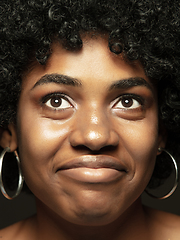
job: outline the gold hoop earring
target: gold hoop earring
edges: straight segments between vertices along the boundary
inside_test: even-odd
[[[178,175],[178,167],[176,161],[172,155],[166,150],[162,148],[158,148],[158,151],[161,152],[163,151],[168,154],[172,161],[174,166],[175,172],[175,179],[173,187],[165,196],[161,197],[157,197],[154,195],[150,193],[146,190],[145,191],[148,195],[156,199],[165,199],[169,197],[173,194],[176,189],[178,185],[179,176]]]
[[[15,155],[18,166],[19,173],[19,177],[18,186],[15,194],[11,197],[7,194],[6,190],[5,190],[2,178],[2,170],[3,160],[6,153],[11,151],[9,147],[6,148],[1,152],[0,157],[0,188],[2,193],[7,199],[11,200],[13,199],[19,195],[22,189],[23,185],[24,177],[23,178],[22,172],[20,166],[20,162],[19,157],[16,150],[15,152],[14,150],[14,155]]]

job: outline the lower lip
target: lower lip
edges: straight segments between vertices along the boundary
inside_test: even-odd
[[[81,182],[92,183],[106,183],[114,181],[120,178],[124,172],[125,171],[119,171],[114,169],[108,168],[100,168],[96,169],[92,168],[80,167],[79,168],[75,168],[63,170],[59,171],[59,173],[73,179]]]

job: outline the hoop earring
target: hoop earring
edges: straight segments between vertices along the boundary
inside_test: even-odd
[[[178,167],[176,161],[172,155],[166,150],[162,148],[158,148],[158,151],[161,152],[163,151],[169,155],[174,165],[175,173],[175,179],[173,187],[165,196],[161,197],[157,197],[150,193],[146,190],[145,191],[148,195],[156,199],[165,199],[169,197],[173,194],[176,189],[178,185],[179,176],[178,175]]]
[[[5,152],[9,152],[11,151],[9,147],[6,148],[1,152],[0,157],[0,188],[2,193],[7,199],[11,200],[18,196],[20,193],[22,189],[23,185],[24,178],[22,174],[22,172],[20,166],[20,162],[19,157],[16,151],[14,151],[14,154],[16,158],[18,166],[19,174],[19,178],[17,190],[15,194],[11,197],[7,194],[6,190],[5,190],[2,178],[2,168],[4,156],[7,153]]]

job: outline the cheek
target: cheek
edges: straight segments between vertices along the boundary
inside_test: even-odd
[[[37,116],[33,113],[33,118],[25,116],[25,113],[23,118],[22,116],[18,124],[18,132],[19,140],[18,138],[20,157],[22,162],[22,166],[25,177],[29,175],[30,177],[33,173],[33,177],[37,176],[37,178],[41,176],[48,177],[52,172],[53,164],[53,160],[55,153],[63,148],[70,130],[69,128],[69,124],[65,123],[59,125],[57,121],[53,121],[47,118],[42,118]]]
[[[143,178],[145,185],[149,182],[153,171],[157,153],[158,145],[158,122],[156,118],[151,119],[151,117],[149,121],[147,121],[136,122],[129,124],[125,129],[124,127],[124,132],[123,134],[124,138],[122,139],[125,150],[124,153],[126,155],[125,158],[130,160],[130,165],[132,166],[133,174],[132,172],[133,178],[133,180],[141,182]]]

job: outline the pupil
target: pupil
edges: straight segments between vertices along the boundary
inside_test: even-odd
[[[122,101],[122,105],[125,107],[131,107],[133,103],[133,100],[131,99],[125,99]]]
[[[52,98],[51,101],[51,105],[54,107],[59,107],[61,104],[61,99],[56,98]]]

